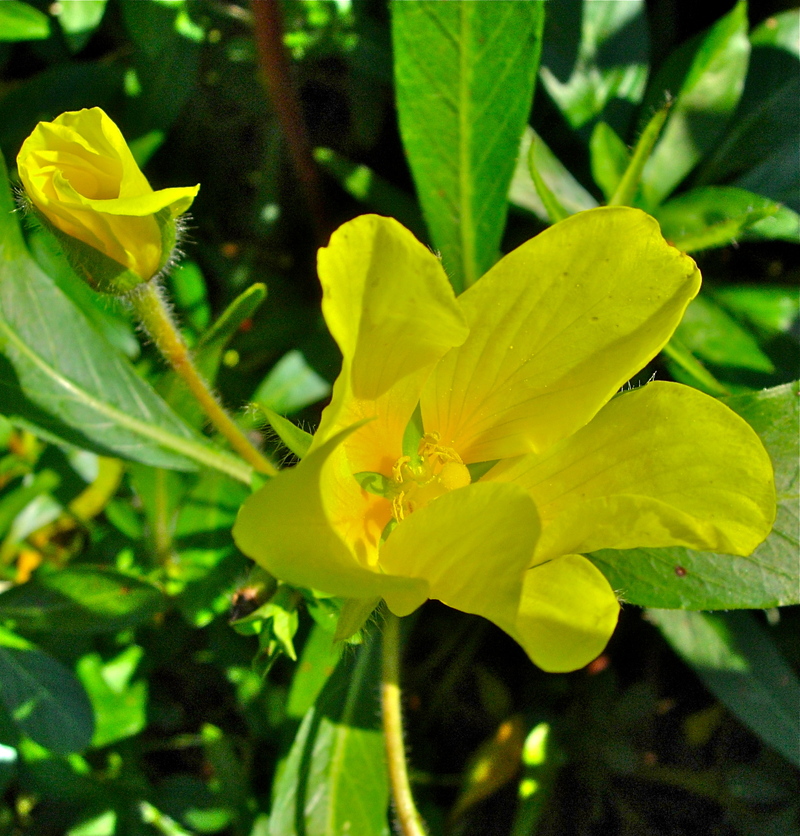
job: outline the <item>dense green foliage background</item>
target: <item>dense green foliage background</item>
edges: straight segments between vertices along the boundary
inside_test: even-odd
[[[418,802],[433,834],[698,834],[788,836],[800,833],[800,722],[797,500],[798,284],[800,277],[800,15],[787,4],[689,4],[614,0],[447,4],[284,0],[286,64],[269,44],[271,0],[251,5],[215,0],[1,0],[0,5],[0,149],[13,176],[16,151],[37,122],[80,107],[101,106],[118,122],[154,188],[201,183],[180,265],[166,280],[185,335],[225,402],[277,457],[292,459],[264,418],[264,407],[313,428],[340,362],[320,315],[314,253],[338,224],[368,210],[394,216],[439,250],[457,289],[480,275],[499,255],[569,213],[612,200],[640,205],[659,218],[666,237],[698,259],[706,284],[668,348],[635,382],[670,377],[722,398],[758,430],[775,461],[780,501],[777,529],[751,559],[728,559],[676,549],[592,555],[630,602],[607,652],[586,669],[567,675],[541,674],[510,639],[487,623],[430,602],[407,621],[405,681],[409,751]],[[374,629],[357,646],[331,647],[337,603],[283,587],[256,613],[268,594],[230,541],[230,526],[248,489],[203,436],[203,419],[133,324],[124,304],[88,290],[36,229],[20,233],[10,194],[0,182],[0,834],[191,834],[368,836],[390,832],[377,705]],[[475,84],[453,100],[461,60],[475,68]],[[459,40],[452,15],[472,14],[472,40]]]

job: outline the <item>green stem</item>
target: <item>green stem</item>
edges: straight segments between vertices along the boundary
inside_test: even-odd
[[[400,623],[398,617],[386,611],[383,629],[383,652],[381,698],[383,727],[392,796],[399,829],[401,836],[427,836],[427,832],[413,799],[408,775],[403,734],[401,695],[399,684],[400,652]]]
[[[229,442],[235,451],[257,471],[271,476],[277,473],[276,468],[263,454],[254,447],[243,432],[221,406],[207,384],[200,375],[192,360],[187,346],[172,320],[158,285],[152,281],[141,284],[130,297],[133,308],[148,333],[173,370],[181,377],[213,425]]]

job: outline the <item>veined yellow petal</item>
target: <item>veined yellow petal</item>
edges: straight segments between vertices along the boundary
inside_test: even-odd
[[[438,259],[407,230],[393,219],[367,214],[345,224],[334,233],[328,246],[318,252],[318,271],[323,290],[323,312],[330,331],[343,353],[343,367],[330,404],[326,410],[318,434],[322,440],[360,417],[380,414],[372,403],[394,387],[392,410],[402,414],[406,422],[416,406],[420,389],[430,369],[446,351],[466,338],[467,328],[463,315]],[[399,423],[393,414],[388,420]]]
[[[436,432],[468,462],[487,461],[541,451],[585,425],[632,374],[648,362],[668,340],[701,283],[694,261],[665,242],[656,221],[637,209],[610,206],[577,214],[557,224],[506,256],[459,298],[471,329],[467,341],[444,357],[428,380],[421,399],[425,431]]]
[[[578,669],[589,663],[601,653],[612,634],[618,619],[619,605],[613,591],[602,573],[583,556],[575,554],[568,554],[529,569],[526,573],[518,612],[513,628],[505,628],[524,648],[534,663],[547,672],[564,672]]]
[[[384,571],[425,579],[429,588],[428,595],[462,611],[485,616],[497,622],[512,623],[517,612],[524,574],[531,561],[539,531],[539,522],[534,503],[526,492],[516,485],[495,483],[477,483],[446,494],[411,514],[398,525],[380,549],[380,566]],[[406,615],[424,601],[386,592],[384,596],[391,610],[398,615]]]
[[[350,430],[345,430],[309,454],[294,468],[283,471],[250,497],[241,508],[232,533],[239,548],[277,578],[298,586],[318,589],[330,594],[353,598],[376,598],[388,593],[421,594],[426,598],[427,588],[424,581],[382,574],[366,566],[357,553],[364,543],[346,541],[331,519],[342,511],[342,498],[331,491],[338,484],[343,491],[355,480],[343,481],[330,469],[336,467],[336,451]]]
[[[528,489],[543,519],[543,530],[536,559],[545,560],[568,552],[586,552],[604,548],[664,547],[676,545],[747,556],[768,534],[774,521],[776,505],[772,463],[758,436],[744,420],[718,401],[691,388],[672,383],[652,383],[614,398],[585,428],[541,455],[531,454],[513,462],[501,462],[485,478],[514,482]]]

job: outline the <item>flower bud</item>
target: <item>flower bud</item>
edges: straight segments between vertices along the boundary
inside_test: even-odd
[[[168,263],[176,242],[178,217],[188,209],[199,190],[199,186],[154,191],[139,168],[118,127],[99,107],[64,113],[51,122],[40,122],[23,144],[17,158],[18,169],[29,203],[37,218],[58,240],[73,269],[99,291],[117,294],[124,293],[153,277]]]

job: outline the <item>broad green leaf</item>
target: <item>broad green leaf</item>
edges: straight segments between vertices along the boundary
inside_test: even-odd
[[[664,203],[655,212],[665,238],[684,252],[694,252],[711,248],[725,246],[738,239],[757,222],[775,216],[780,210],[780,205],[769,199],[738,188],[709,186],[690,190]]]
[[[51,419],[44,428],[59,435],[58,425],[66,425],[72,430],[66,441],[105,455],[117,456],[161,467],[190,470],[199,463],[222,470],[243,481],[249,480],[250,468],[236,458],[212,447],[180,420],[127,363],[97,333],[57,287],[42,273],[25,248],[9,191],[4,185],[4,172],[0,170],[0,349],[13,368],[0,368],[0,384],[4,390],[3,409],[8,418],[19,417],[35,425],[42,412]]]
[[[104,661],[98,653],[91,653],[81,657],[77,664],[77,674],[86,690],[92,704],[95,720],[95,728],[92,740],[92,747],[99,748],[135,735],[147,725],[147,683],[143,680],[131,681],[144,652],[139,645],[130,645],[111,660]]]
[[[283,415],[291,414],[321,400],[329,395],[331,390],[330,384],[319,376],[308,364],[300,351],[294,350],[284,355],[275,365],[259,386],[251,399],[254,403]]]
[[[692,667],[712,693],[735,715],[759,737],[795,765],[800,767],[800,684],[793,670],[780,653],[768,632],[748,613],[705,613],[650,610],[646,616],[656,624],[676,652]]]
[[[776,285],[727,285],[710,291],[713,298],[733,315],[750,323],[760,332],[769,336],[786,333],[800,317],[800,291],[795,287]]]
[[[100,23],[106,8],[107,0],[59,0],[57,6],[59,23],[66,36],[67,41],[72,52],[78,52],[87,42]]]
[[[216,616],[230,608],[232,591],[245,570],[245,559],[235,551],[230,532],[239,507],[249,493],[248,488],[218,472],[207,470],[187,494],[182,496],[172,535],[173,552],[170,562],[170,577],[167,584],[169,593],[177,595],[177,606],[187,621],[198,627],[207,625]]]
[[[547,223],[553,222],[537,191],[531,175],[531,167],[535,167],[544,182],[561,206],[571,214],[598,206],[597,201],[584,189],[532,128],[526,126],[523,132],[518,160],[510,188],[509,201],[515,205],[528,210]]]
[[[800,540],[798,517],[798,489],[800,485],[800,442],[797,431],[800,414],[800,385],[796,382],[755,393],[730,397],[723,401],[752,425],[763,441],[775,468],[778,503],[777,518],[771,535],[748,557],[737,557],[678,548],[618,551],[606,550],[596,552],[589,556],[627,601],[642,606],[689,610],[763,608],[800,603],[800,588],[797,557]]]
[[[693,353],[714,366],[740,368],[769,373],[776,371],[769,357],[762,352],[754,335],[729,315],[708,296],[700,295],[692,301],[676,331],[679,340]]]
[[[590,140],[590,151],[592,175],[594,180],[600,187],[608,201],[615,192],[630,162],[630,152],[626,145],[616,132],[605,122],[600,121],[595,125]]]
[[[540,76],[545,88],[573,128],[589,127],[600,114],[623,133],[635,107],[643,97],[648,71],[648,29],[645,0],[627,0],[623,2],[598,2],[592,0],[581,2],[557,2],[548,5]]]
[[[187,325],[194,333],[202,333],[208,328],[211,316],[211,311],[207,295],[206,285],[202,272],[196,263],[191,261],[184,261],[168,274],[167,281],[171,294],[180,313],[181,325]]]
[[[39,472],[30,480],[23,484],[5,492],[0,498],[0,538],[5,537],[18,515],[35,499],[43,494],[49,494],[57,487],[61,480],[56,472],[47,469]]]
[[[754,223],[743,231],[742,240],[782,240],[800,244],[800,214],[787,206],[779,204],[776,213]]]
[[[749,69],[742,98],[726,135],[698,172],[698,184],[709,184],[728,180],[735,176],[745,178],[752,190],[777,200],[788,202],[796,211],[800,211],[800,158],[795,152],[797,148],[797,127],[800,122],[800,11],[793,9],[766,19],[749,34],[752,47]]]
[[[166,602],[162,592],[150,583],[103,567],[87,566],[74,566],[47,573],[41,573],[27,583],[11,587],[0,595],[0,619],[14,622],[18,629],[28,631],[50,631],[77,634],[108,632],[129,628],[150,620],[165,607]]]
[[[345,643],[334,640],[334,636],[320,624],[315,624],[306,640],[297,665],[288,696],[286,710],[289,717],[300,719],[311,709],[319,694],[338,664]]]
[[[322,691],[315,705],[308,710],[298,731],[287,759],[275,785],[269,836],[338,836],[349,833],[365,836],[390,836],[387,816],[389,793],[383,739],[379,722],[378,681],[380,668],[379,643],[374,634],[355,652],[346,654]]]
[[[715,378],[708,370],[683,343],[678,336],[673,335],[669,342],[662,350],[669,371],[676,381],[689,385],[715,397],[723,396],[731,394],[729,388]]]
[[[507,198],[520,138],[530,110],[540,50],[545,4],[520,0],[498,3],[420,1],[395,3],[391,6],[397,104],[401,135],[433,243],[441,253],[444,266],[458,292],[474,283],[496,261],[507,210]]]
[[[696,41],[692,41],[670,57],[651,85],[648,98],[659,105],[665,92],[675,99],[664,131],[644,169],[642,180],[642,194],[646,206],[652,208],[662,202],[695,166],[706,153],[714,148],[741,96],[747,71],[750,48],[747,32],[747,8],[745,2],[740,2]]]
[[[35,647],[8,646],[6,636],[0,636],[0,700],[18,727],[39,744],[54,753],[76,752],[87,748],[91,741],[94,725],[91,704],[82,686],[72,673],[57,660]]]
[[[49,37],[50,27],[48,17],[40,11],[27,3],[20,0],[4,0],[0,5],[0,41],[15,41],[38,40]]]
[[[119,300],[93,290],[89,284],[75,274],[52,236],[34,228],[27,237],[31,254],[43,271],[84,315],[92,325],[107,341],[131,360],[136,360],[141,355],[141,347],[136,336],[129,309]]]

